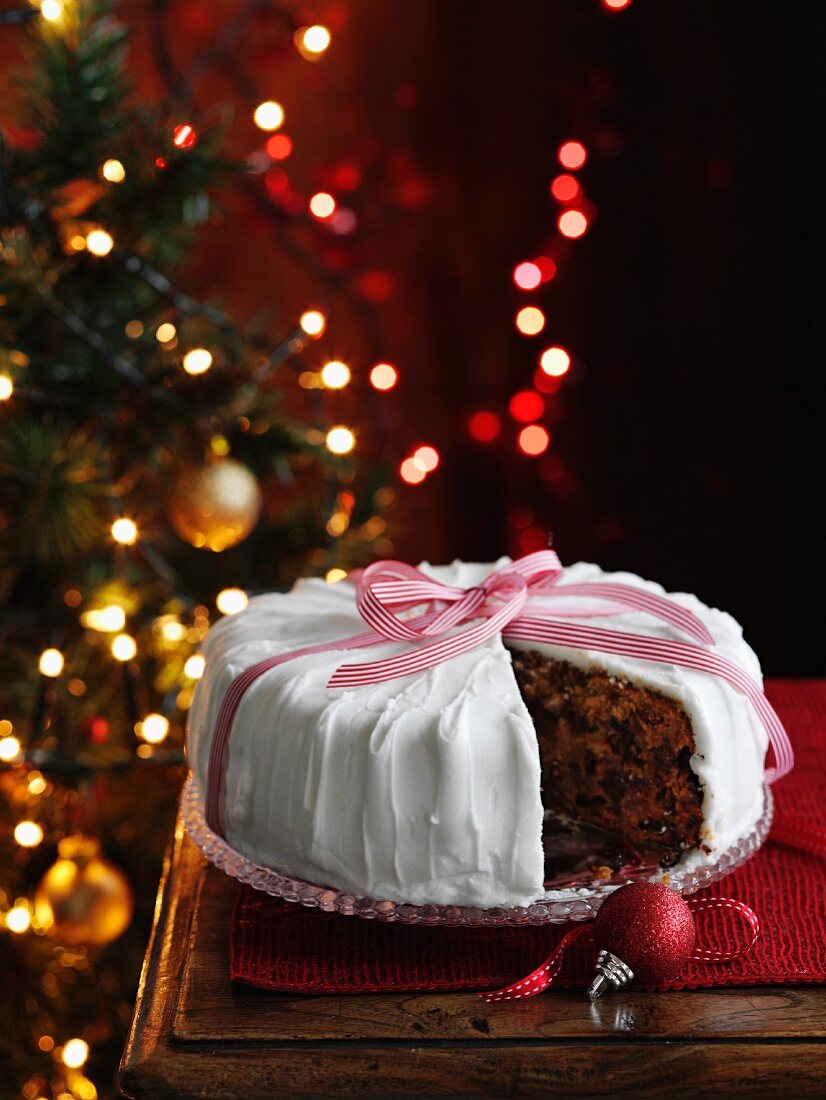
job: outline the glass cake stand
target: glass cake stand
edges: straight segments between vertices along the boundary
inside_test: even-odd
[[[405,924],[444,925],[474,927],[538,925],[593,919],[606,896],[629,881],[660,881],[683,894],[689,894],[720,880],[747,861],[763,844],[771,826],[773,807],[771,791],[766,786],[763,814],[751,832],[727,849],[712,863],[688,869],[654,867],[624,866],[607,878],[595,878],[592,873],[575,875],[566,883],[555,882],[544,898],[528,906],[486,908],[435,904],[417,905],[355,895],[343,890],[314,884],[256,864],[238,852],[210,829],[205,820],[202,796],[197,779],[191,772],[182,791],[182,814],[184,825],[192,841],[208,860],[228,875],[274,897],[324,911]]]

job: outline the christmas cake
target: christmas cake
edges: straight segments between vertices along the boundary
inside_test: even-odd
[[[483,644],[422,672],[366,686],[329,688],[330,675],[352,655],[337,649],[297,657],[268,670],[249,686],[239,703],[218,788],[225,839],[247,858],[303,879],[364,895],[401,902],[484,906],[528,905],[544,897],[583,851],[595,867],[635,864],[687,867],[707,863],[751,830],[763,812],[767,731],[747,698],[721,677],[672,664],[528,641],[504,641],[499,633]],[[290,593],[255,596],[243,612],[217,622],[204,643],[206,666],[191,708],[188,757],[202,791],[208,788],[211,744],[223,698],[238,675],[261,659],[364,632],[352,583],[305,580]],[[678,625],[592,597],[560,597],[558,590],[548,615],[585,614],[589,625],[660,639],[686,640]],[[761,684],[760,664],[732,617],[679,592],[668,598],[694,614],[713,636],[715,651]],[[565,568],[557,587],[609,581],[665,596],[662,587],[627,573],[606,574],[596,565],[581,563]],[[471,588],[500,566],[457,562],[449,566],[419,568],[443,583]],[[409,642],[387,642],[359,652],[374,661],[410,650]]]

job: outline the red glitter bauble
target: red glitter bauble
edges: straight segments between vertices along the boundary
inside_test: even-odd
[[[631,968],[637,981],[648,985],[677,976],[694,949],[695,935],[694,920],[690,908],[679,894],[658,883],[637,882],[628,884],[609,896],[602,905],[594,922],[593,937],[596,947],[611,952]]]

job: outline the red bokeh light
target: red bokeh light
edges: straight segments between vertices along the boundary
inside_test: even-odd
[[[562,166],[570,170],[577,170],[585,165],[587,158],[587,151],[584,145],[578,141],[567,141],[561,145],[558,151],[558,158]]]
[[[264,175],[264,182],[268,192],[273,196],[280,196],[289,189],[289,179],[287,174],[282,168],[270,168]]]
[[[392,389],[396,386],[399,377],[397,369],[392,365],[388,363],[378,363],[370,371],[369,379],[372,386],[379,391],[387,391]]]
[[[283,160],[290,156],[293,149],[293,143],[291,138],[286,134],[280,133],[272,136],[268,139],[265,145],[266,151],[270,158],[277,161]]]
[[[413,457],[409,457],[400,464],[399,473],[402,480],[408,484],[417,484],[423,481],[427,475],[425,470]]]
[[[586,216],[582,211],[574,209],[569,209],[560,214],[558,221],[559,232],[565,237],[571,239],[577,239],[583,236],[587,230],[589,222]]]
[[[580,185],[576,178],[569,174],[560,174],[554,178],[551,184],[551,192],[553,196],[557,201],[567,203],[574,202],[580,195],[581,190]]]
[[[547,282],[553,279],[557,272],[557,265],[554,260],[546,256],[539,256],[534,259],[533,263],[539,268],[541,276],[542,282]]]
[[[631,0],[601,0],[603,7],[610,11],[620,11],[630,6]]]
[[[520,529],[526,528],[533,523],[535,516],[534,510],[525,505],[514,505],[508,510],[507,517],[508,524],[513,527]]]
[[[542,272],[536,263],[530,262],[522,262],[515,267],[513,274],[513,278],[514,282],[518,288],[528,291],[534,289],[540,285],[542,281]]]
[[[510,415],[516,420],[525,423],[538,419],[544,413],[544,401],[541,395],[533,390],[524,390],[514,394],[510,401],[509,406]]]
[[[520,532],[518,539],[519,545],[521,552],[525,554],[547,549],[548,543],[547,532],[541,528],[536,526],[530,526]]]
[[[526,455],[533,456],[545,453],[550,443],[550,436],[548,432],[541,424],[531,424],[521,430],[518,437],[518,447]]]
[[[168,166],[168,159],[162,156],[155,157],[154,163],[156,168],[160,170],[165,170]]]
[[[433,447],[429,445],[423,445],[416,448],[412,456],[417,463],[424,468],[427,473],[433,472],[438,466],[440,462],[440,456],[437,450]]]
[[[473,439],[481,443],[491,443],[501,434],[502,424],[499,416],[492,412],[483,410],[470,415],[467,426],[468,432]]]
[[[173,143],[177,148],[185,150],[194,147],[198,139],[197,133],[190,123],[177,125],[173,131],[172,137]]]
[[[378,270],[372,270],[365,273],[358,278],[357,285],[360,293],[370,301],[376,302],[385,301],[392,297],[395,291],[395,282],[392,276],[386,272]]]
[[[339,190],[348,191],[356,190],[360,185],[362,181],[362,173],[359,167],[351,163],[347,162],[338,165],[334,170],[332,178],[334,184]]]
[[[536,389],[542,393],[547,394],[552,394],[557,392],[562,386],[563,382],[562,378],[550,376],[543,371],[541,367],[538,367],[535,372],[533,382]]]

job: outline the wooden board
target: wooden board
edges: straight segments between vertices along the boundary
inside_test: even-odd
[[[208,865],[185,837],[178,822],[158,897],[155,927],[147,953],[132,1028],[121,1066],[122,1089],[132,1097],[229,1097],[430,1096],[702,1096],[725,1092],[730,1095],[797,1096],[826,1094],[826,990],[819,987],[778,987],[652,994],[624,992],[591,1006],[580,991],[558,991],[530,1001],[487,1006],[471,994],[291,996],[231,988],[228,978],[228,925],[236,884]]]

